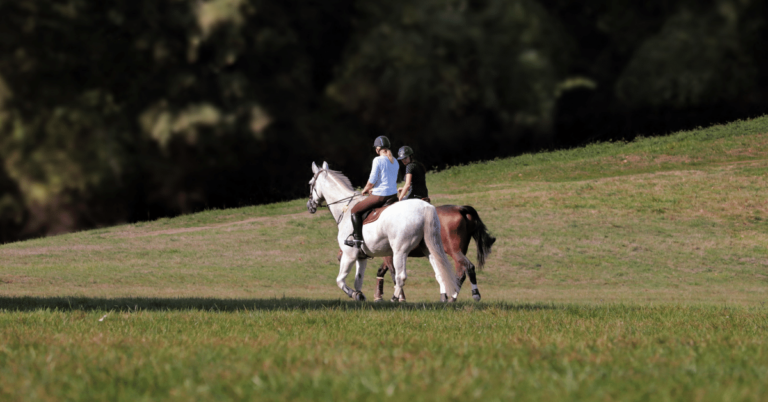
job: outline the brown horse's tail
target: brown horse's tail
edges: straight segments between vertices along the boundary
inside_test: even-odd
[[[477,249],[477,253],[478,269],[482,269],[485,263],[486,259],[491,253],[491,248],[496,240],[496,237],[491,236],[487,228],[479,216],[476,210],[471,206],[466,205],[460,207],[460,213],[464,216],[469,215],[471,219],[469,219],[475,223],[475,229],[471,234],[476,243]]]

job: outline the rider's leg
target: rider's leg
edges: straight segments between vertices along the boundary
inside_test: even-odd
[[[345,245],[359,248],[364,243],[363,239],[362,230],[363,223],[362,214],[367,211],[376,207],[383,205],[389,197],[385,197],[372,195],[352,207],[351,214],[351,219],[353,227],[353,240],[345,240]]]
[[[353,238],[355,243],[355,247],[359,247],[359,245],[363,243],[362,228],[363,224],[362,213],[351,214],[351,219],[353,227]]]

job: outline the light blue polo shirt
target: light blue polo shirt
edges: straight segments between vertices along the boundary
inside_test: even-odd
[[[396,159],[392,164],[387,156],[378,156],[373,160],[372,169],[368,182],[374,184],[374,188],[372,190],[372,194],[378,196],[390,196],[397,193],[397,185],[396,181],[399,168],[399,164]]]

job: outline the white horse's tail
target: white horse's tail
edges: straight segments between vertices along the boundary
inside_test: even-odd
[[[431,255],[433,255],[446,288],[446,294],[450,297],[454,295],[458,292],[457,285],[457,280],[454,271],[448,258],[445,252],[441,237],[441,230],[439,218],[435,206],[429,205],[425,210],[425,216],[424,239]]]

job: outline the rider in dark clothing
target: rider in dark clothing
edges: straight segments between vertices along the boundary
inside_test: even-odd
[[[415,160],[412,149],[408,146],[404,146],[399,149],[397,159],[402,161],[405,166],[405,183],[398,195],[399,200],[412,199],[424,199],[429,197],[428,190],[426,184],[426,170],[423,164]]]

